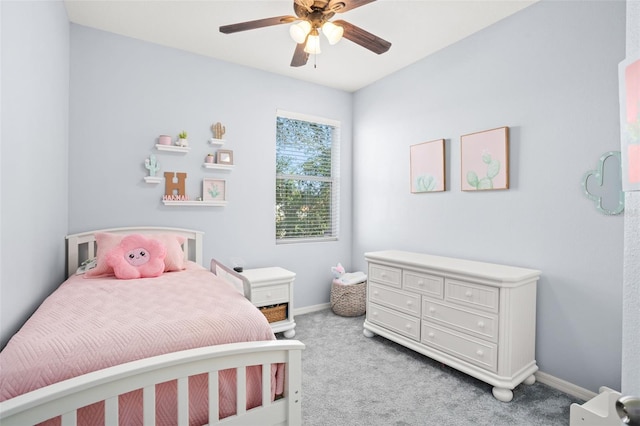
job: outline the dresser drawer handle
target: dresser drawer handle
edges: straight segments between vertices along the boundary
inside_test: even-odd
[[[409,330],[412,328],[412,325],[409,323],[407,323],[405,327],[408,331]]]
[[[479,348],[476,352],[476,354],[480,357],[482,357],[484,354],[485,353],[481,350]]]
[[[271,298],[272,296],[272,295],[270,292],[266,294],[267,299],[268,298]]]
[[[434,332],[429,332],[428,335],[429,338],[434,338],[435,336]]]
[[[420,287],[424,286],[424,282],[421,278],[419,281],[418,279],[417,285]]]
[[[373,294],[376,296],[380,293],[376,290],[374,290]]]
[[[406,305],[410,307],[410,306],[414,305],[413,304],[411,300],[407,300]]]
[[[467,298],[471,298],[473,295],[473,294],[471,290],[467,290],[465,293],[465,295]]]
[[[436,308],[432,306],[430,308],[429,306],[429,311],[430,313],[434,313],[436,312]]]
[[[375,316],[379,315],[378,314],[378,312],[377,311],[373,311],[372,315]]]
[[[381,278],[387,278],[388,276],[387,274],[383,272],[382,274],[381,272]]]
[[[478,327],[480,328],[484,328],[485,326],[484,322],[483,321],[479,321],[477,324]]]

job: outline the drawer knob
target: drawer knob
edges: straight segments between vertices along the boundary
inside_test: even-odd
[[[407,323],[405,327],[406,327],[407,330],[410,330],[412,327],[413,326],[409,323]]]
[[[477,325],[478,325],[479,328],[484,328],[485,326],[484,322],[483,321],[479,321]]]
[[[473,296],[473,294],[471,290],[467,290],[465,293],[465,296],[469,298]]]
[[[417,285],[421,287],[424,286],[424,282],[421,278],[419,281],[418,279]]]
[[[482,357],[484,354],[485,353],[481,350],[479,348],[476,352],[476,354],[480,357]]]
[[[270,292],[266,294],[266,297],[270,298],[272,295]]]
[[[407,300],[406,304],[408,305],[406,306],[412,306],[412,304],[413,304],[411,300]]]
[[[429,311],[430,313],[434,313],[436,312],[436,308],[432,306],[430,308],[429,306]]]
[[[377,310],[376,312],[375,310],[372,314],[373,316],[377,316],[378,314]]]
[[[377,290],[374,290],[373,294],[377,296],[379,293]]]
[[[429,338],[434,338],[435,336],[436,335],[432,332],[429,332],[428,335]]]

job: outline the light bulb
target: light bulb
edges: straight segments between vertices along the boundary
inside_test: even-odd
[[[308,33],[310,32],[311,28],[311,24],[307,21],[302,21],[290,27],[290,34],[294,41],[299,44],[304,42]]]
[[[333,45],[340,41],[342,37],[344,32],[344,28],[340,26],[336,25],[331,22],[327,21],[322,25],[322,31],[328,40],[331,45]]]
[[[306,45],[304,49],[304,52],[311,54],[319,54],[321,53],[320,44],[320,39],[319,35],[309,35],[307,39],[307,41]]]

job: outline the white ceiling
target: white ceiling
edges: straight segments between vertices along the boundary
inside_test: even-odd
[[[315,56],[311,55],[306,66],[295,68],[289,65],[296,45],[289,35],[289,23],[226,35],[219,32],[218,26],[283,15],[293,15],[293,0],[141,0],[65,0],[66,9],[71,22],[158,44],[183,50],[351,92],[359,89],[419,60],[532,4],[538,0],[380,0],[337,15],[333,19],[343,19],[392,43],[390,50],[382,55],[377,55],[345,39],[332,47],[322,38],[322,54]]]

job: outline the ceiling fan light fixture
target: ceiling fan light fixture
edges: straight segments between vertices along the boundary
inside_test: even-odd
[[[328,21],[323,24],[322,29],[323,34],[325,35],[331,45],[335,45],[339,41],[340,41],[342,37],[344,32],[344,28]]]
[[[290,34],[293,40],[299,44],[304,42],[307,36],[311,30],[311,23],[305,20],[291,26],[290,29]]]
[[[304,49],[304,52],[311,54],[319,54],[321,53],[320,44],[320,38],[318,33],[316,32],[308,36],[306,45]]]

